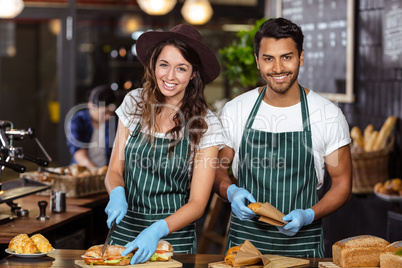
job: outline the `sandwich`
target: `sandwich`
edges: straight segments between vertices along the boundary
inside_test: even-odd
[[[132,257],[134,253],[131,252],[125,256],[121,256],[121,254],[126,248],[126,247],[115,245],[108,245],[102,258],[101,253],[103,245],[96,245],[89,248],[82,257],[86,264],[91,265],[111,265],[118,266],[129,265]]]
[[[173,248],[169,242],[164,240],[159,240],[155,253],[151,256],[150,261],[169,261],[173,255],[174,250],[173,249]]]
[[[385,248],[381,254],[380,252],[380,267],[383,268],[387,268],[402,267],[402,241],[396,241],[385,247]]]
[[[108,245],[104,253],[103,257],[101,257],[101,252],[103,245],[96,245],[89,248],[82,257],[86,264],[91,265],[109,265],[118,266],[129,265],[132,258],[137,249],[134,250],[125,256],[121,256],[121,254],[126,248],[126,247],[115,245]],[[150,261],[169,261],[173,255],[174,250],[170,243],[164,240],[159,240],[155,253],[151,256]]]

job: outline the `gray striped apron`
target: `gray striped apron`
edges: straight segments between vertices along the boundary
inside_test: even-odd
[[[116,228],[112,236],[111,243],[118,245],[125,245],[135,239],[140,232],[158,220],[163,219],[174,213],[188,201],[189,167],[189,149],[190,143],[188,139],[184,138],[178,142],[174,150],[173,154],[169,156],[167,152],[170,140],[166,138],[155,137],[153,147],[146,134],[139,132],[138,135],[131,135],[125,147],[125,172],[124,177],[126,188],[126,197],[128,204],[128,210],[126,215]],[[163,238],[171,243],[176,253],[196,253],[195,222],[180,230],[170,234]],[[135,134],[140,129],[138,124],[134,132]]]
[[[247,120],[239,149],[238,186],[247,189],[255,198],[259,202],[268,202],[285,214],[295,209],[306,209],[311,207],[319,201],[316,190],[317,180],[314,164],[309,114],[306,94],[300,85],[301,110],[303,122],[303,131],[297,132],[272,133],[251,129],[266,90],[266,86],[261,92]],[[226,248],[241,244],[246,238],[264,254],[274,254],[286,256],[309,257],[324,257],[324,248],[321,221],[314,222],[310,225],[302,227],[296,235],[291,237],[280,233],[276,227],[259,221],[257,216],[247,221],[242,221],[232,213]]]

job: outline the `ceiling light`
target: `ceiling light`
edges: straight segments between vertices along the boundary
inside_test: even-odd
[[[123,15],[120,19],[120,27],[123,33],[131,35],[134,32],[141,28],[143,23],[142,24],[142,20],[141,16],[135,15],[125,14],[127,15]]]
[[[191,24],[195,24],[199,25],[204,24],[209,21],[213,14],[213,11],[211,6],[208,0],[186,0],[181,10],[182,16],[183,16],[185,20]]]
[[[57,36],[60,33],[61,29],[61,20],[59,19],[51,19],[49,22],[49,27],[48,25],[50,32],[51,30],[51,33]]]
[[[177,1],[178,0],[137,0],[137,2],[140,8],[146,13],[150,15],[164,15],[171,11],[174,7]]]
[[[23,0],[0,0],[0,18],[7,18],[5,19],[13,18],[20,14],[22,11],[24,7],[24,3]]]

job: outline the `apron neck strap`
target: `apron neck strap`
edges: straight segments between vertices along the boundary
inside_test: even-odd
[[[245,128],[247,129],[251,128],[252,125],[254,121],[255,117],[256,116],[261,103],[265,94],[267,86],[265,86],[259,94],[259,95],[250,113],[246,122]]]
[[[307,103],[307,97],[305,92],[299,83],[300,96],[301,108],[302,115],[303,129],[305,131],[310,131],[310,124],[309,111]]]

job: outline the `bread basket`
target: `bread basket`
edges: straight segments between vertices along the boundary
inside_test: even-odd
[[[33,171],[35,172],[27,172],[20,174],[21,177],[25,177],[51,186],[51,188],[47,190],[37,193],[37,195],[50,196],[52,191],[64,191],[67,198],[75,198],[87,196],[106,192],[104,181],[106,172],[91,173],[89,172],[82,172],[78,174],[74,175],[69,174],[67,175],[59,175],[51,173],[45,172]],[[63,167],[58,169],[64,169]]]
[[[359,150],[354,146],[351,147],[352,163],[353,182],[352,191],[355,194],[368,194],[373,193],[374,185],[378,182],[382,182],[389,178],[389,169],[388,171],[389,156],[393,149],[395,139],[393,135],[391,135],[388,140],[386,145],[383,149],[376,151],[370,152],[366,152]]]

